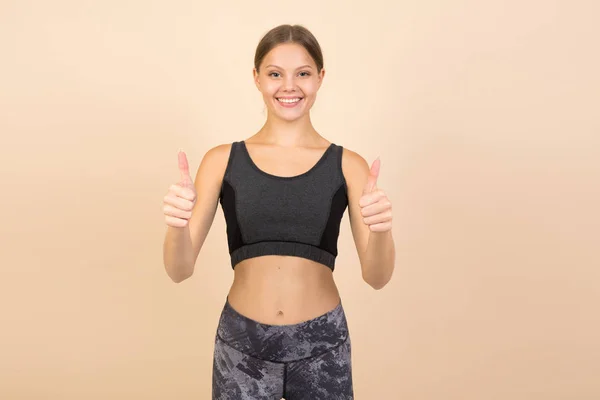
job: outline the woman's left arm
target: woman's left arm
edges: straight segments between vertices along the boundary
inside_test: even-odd
[[[385,192],[377,187],[377,180],[380,168],[380,159],[376,160],[370,169],[365,159],[358,154],[345,148],[342,160],[342,167],[348,189],[348,206],[351,228],[361,265],[362,277],[369,285],[378,290],[384,287],[392,277],[395,261],[395,247],[392,235],[392,205]]]

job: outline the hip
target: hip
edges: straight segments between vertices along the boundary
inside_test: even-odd
[[[341,299],[336,306],[327,312],[312,319],[292,324],[278,325],[262,323],[252,319],[242,314],[226,299],[218,324],[215,340],[220,342],[246,355],[262,360],[274,362],[290,362],[317,357],[343,345],[349,346],[350,338],[348,326]]]

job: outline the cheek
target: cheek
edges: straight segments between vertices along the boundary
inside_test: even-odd
[[[266,83],[261,86],[261,90],[264,96],[266,96],[270,97],[274,96],[278,89],[277,85],[272,83]]]
[[[307,82],[306,85],[302,85],[302,90],[306,96],[310,96],[311,97],[316,96],[318,90],[318,86],[317,82]]]

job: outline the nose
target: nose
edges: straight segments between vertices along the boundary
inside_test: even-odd
[[[291,92],[295,91],[296,83],[295,85],[295,80],[293,75],[288,75],[284,80],[283,82],[282,89],[287,92]]]

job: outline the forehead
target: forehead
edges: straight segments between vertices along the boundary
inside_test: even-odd
[[[279,44],[268,52],[263,61],[265,66],[272,64],[285,68],[290,67],[292,68],[299,65],[315,65],[314,61],[310,55],[303,46],[293,43]]]

